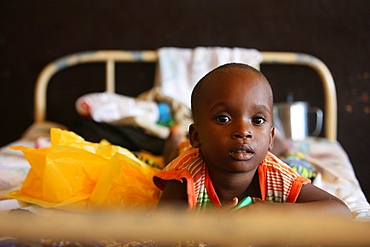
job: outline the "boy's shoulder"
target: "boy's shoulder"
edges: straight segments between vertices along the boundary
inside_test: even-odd
[[[199,166],[204,166],[204,162],[203,158],[200,153],[199,149],[189,146],[189,147],[185,149],[173,160],[163,169],[166,170],[182,170],[186,168],[189,169],[190,167]]]

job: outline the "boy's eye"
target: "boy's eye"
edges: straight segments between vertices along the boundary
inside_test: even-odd
[[[259,125],[261,125],[265,123],[266,121],[266,119],[262,117],[256,117],[254,118],[253,119],[253,123]]]
[[[217,122],[224,123],[229,122],[230,121],[230,117],[223,115],[219,116],[216,117]]]

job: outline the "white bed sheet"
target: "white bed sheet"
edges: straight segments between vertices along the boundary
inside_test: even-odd
[[[334,195],[346,203],[352,213],[354,219],[370,220],[370,206],[362,190],[351,163],[348,156],[340,144],[336,141],[330,141],[324,138],[316,138],[310,137],[302,141],[292,143],[292,149],[296,151],[304,154],[305,159],[312,163],[316,169],[318,173],[317,177],[314,179],[313,184]]]

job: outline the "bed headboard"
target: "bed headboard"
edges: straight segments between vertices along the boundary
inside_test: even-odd
[[[81,64],[88,63],[94,63],[99,62],[105,63],[106,69],[106,92],[115,92],[115,64],[127,62],[143,63],[147,62],[154,63],[158,61],[158,55],[157,51],[151,50],[130,51],[120,50],[99,50],[97,51],[90,51],[75,53],[60,58],[50,63],[42,70],[37,79],[35,91],[35,97],[34,122],[43,122],[46,118],[46,109],[47,89],[49,81],[55,74],[64,69]],[[307,66],[315,70],[318,74],[322,82],[323,89],[325,100],[325,112],[324,116],[325,122],[325,137],[330,140],[336,140],[337,136],[337,103],[335,83],[331,74],[327,66],[319,59],[309,54],[289,52],[267,52],[261,51],[263,57],[262,64],[282,64]]]

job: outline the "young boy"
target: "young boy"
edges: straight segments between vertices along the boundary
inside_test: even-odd
[[[272,122],[273,93],[270,84],[261,72],[245,64],[231,63],[219,67],[210,72],[198,82],[192,93],[191,104],[194,122],[189,128],[189,139],[191,146],[183,152],[154,177],[154,182],[163,192],[158,207],[170,204],[179,207],[186,207],[189,211],[198,210],[202,211],[213,207],[226,206],[235,206],[239,201],[248,196],[253,197],[253,204],[242,209],[249,210],[263,210],[267,208],[283,210],[305,210],[311,213],[321,213],[351,217],[350,211],[344,203],[335,197],[311,184],[309,180],[299,175],[268,151],[272,149],[275,132]],[[287,203],[269,203],[271,202],[289,202]]]

